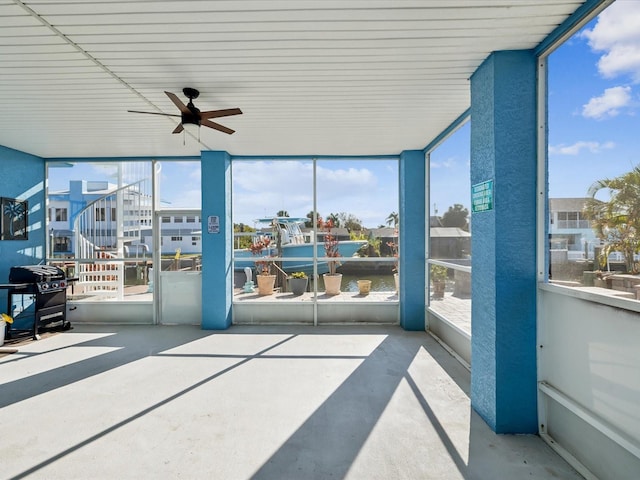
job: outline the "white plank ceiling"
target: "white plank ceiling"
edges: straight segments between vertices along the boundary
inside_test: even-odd
[[[64,157],[199,155],[201,150],[225,150],[237,155],[353,155],[394,154],[406,149],[421,149],[470,106],[469,77],[491,51],[533,48],[584,2],[567,0],[515,1],[499,0],[159,0],[0,0],[0,145],[49,158]],[[216,120],[237,131],[232,135],[201,127],[200,140],[181,134],[172,135],[176,118],[130,113],[126,110],[179,113],[163,91],[174,92],[186,102],[182,87],[199,88],[201,96],[193,103],[202,110],[240,107],[244,114]]]

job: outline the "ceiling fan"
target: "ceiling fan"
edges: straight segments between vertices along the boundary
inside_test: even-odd
[[[198,98],[200,92],[196,89],[187,87],[183,89],[183,93],[189,100],[186,106],[174,93],[165,91],[166,94],[180,111],[180,114],[171,114],[156,112],[148,112],[129,110],[127,112],[159,115],[166,116],[181,117],[181,123],[173,130],[173,134],[181,133],[184,129],[184,124],[194,124],[198,126],[205,126],[228,134],[232,134],[236,131],[212,121],[209,119],[242,114],[242,111],[238,108],[215,110],[201,112],[193,103],[193,99]]]

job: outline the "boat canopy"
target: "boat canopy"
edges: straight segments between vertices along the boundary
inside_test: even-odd
[[[258,219],[257,222],[270,224],[274,230],[273,235],[277,238],[279,237],[281,245],[294,244],[304,244],[305,242],[304,234],[302,233],[301,226],[309,219],[304,218],[288,217],[272,217],[270,218],[266,218]]]
[[[254,220],[257,223],[266,223],[271,224],[276,222],[279,223],[304,223],[308,221],[308,218],[294,217],[265,217]]]

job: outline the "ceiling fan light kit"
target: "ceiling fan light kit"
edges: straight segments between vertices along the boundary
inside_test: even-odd
[[[186,105],[173,93],[166,91],[164,92],[180,111],[180,115],[155,112],[146,112],[129,110],[128,112],[160,115],[177,117],[181,117],[181,123],[173,130],[173,134],[181,133],[184,129],[184,125],[196,125],[197,127],[204,126],[210,128],[229,134],[234,134],[234,130],[212,121],[209,119],[242,114],[242,111],[238,108],[215,110],[206,111],[202,112],[193,104],[193,100],[199,97],[199,91],[194,88],[187,87],[183,89],[183,94],[190,100]]]

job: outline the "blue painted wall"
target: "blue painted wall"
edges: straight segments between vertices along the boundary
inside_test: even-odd
[[[233,228],[231,214],[231,162],[230,157],[226,152],[214,151],[202,152],[201,167],[202,187],[202,329],[226,329],[231,325],[232,317],[231,309],[232,305],[232,278],[233,274],[232,263]],[[209,216],[219,216],[219,233],[207,233],[207,220]]]
[[[494,179],[494,208],[490,211],[472,214],[472,365],[471,384],[472,406],[497,433],[537,433],[536,372],[536,67],[536,56],[528,51],[493,53],[471,77],[471,185]]]
[[[0,283],[7,283],[10,267],[18,265],[38,264],[43,261],[45,254],[46,235],[45,181],[45,161],[41,158],[2,146],[0,148],[0,196],[20,199],[28,201],[28,240],[10,240],[0,241]],[[0,289],[0,312],[5,312],[7,299],[6,291]]]
[[[425,330],[425,233],[426,224],[425,199],[425,178],[426,168],[425,155],[423,151],[405,151],[400,154],[399,169],[399,201],[400,207],[399,216],[400,220],[399,229],[400,323],[405,330]]]

